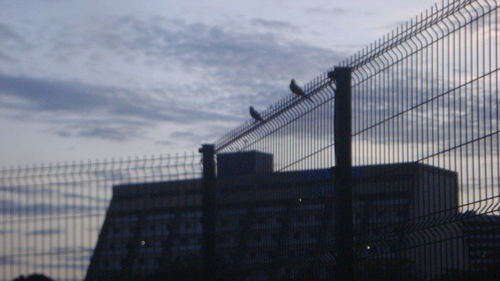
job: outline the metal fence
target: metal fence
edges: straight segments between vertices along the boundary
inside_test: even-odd
[[[0,275],[2,280],[11,280],[22,274],[43,273],[57,280],[318,280],[456,280],[486,280],[499,277],[500,249],[500,185],[498,87],[498,2],[491,0],[443,1],[301,87],[305,94],[296,91],[260,113],[262,120],[250,120],[220,138],[215,144],[202,146],[203,157],[195,154],[109,161],[26,167],[0,170],[2,252],[0,256]]]
[[[131,267],[135,264],[141,270],[142,261],[138,259],[126,260],[121,251],[135,251],[147,245],[141,245],[142,238],[135,245],[127,245],[134,240],[132,230],[140,232],[135,223],[140,216],[134,207],[140,204],[141,197],[132,191],[155,189],[145,186],[147,182],[179,182],[201,177],[201,166],[199,154],[186,154],[145,157],[141,158],[31,166],[4,169],[0,170],[0,186],[1,202],[0,207],[1,235],[0,280],[12,280],[22,275],[43,274],[55,280],[83,280],[87,272],[100,271],[105,273],[118,264]],[[120,195],[127,196],[127,192],[137,200],[120,208]],[[147,211],[147,207],[143,206],[142,210]],[[178,195],[187,200],[187,196]],[[141,232],[134,235],[142,236]],[[99,244],[106,245],[103,249]]]
[[[306,97],[293,94],[262,112],[263,121],[248,121],[216,142],[217,153],[257,150],[274,155],[274,174],[259,184],[253,182],[252,189],[262,188],[245,214],[265,212],[265,218],[278,218],[278,241],[265,234],[272,230],[272,223],[260,230],[248,232],[242,247],[254,260],[246,263],[241,259],[233,261],[256,279],[317,280],[429,280],[462,278],[485,279],[499,273],[493,266],[500,262],[500,248],[498,243],[500,194],[499,179],[498,46],[498,17],[496,1],[479,0],[475,1],[444,1],[426,11],[344,61],[338,66],[350,68],[352,77],[352,141],[353,181],[351,198],[338,196],[334,190],[343,187],[332,167],[339,166],[335,159],[339,142],[334,139],[335,127],[344,124],[334,122],[339,96],[338,82],[329,71],[303,86]],[[353,224],[353,241],[351,261],[354,268],[347,276],[342,273],[346,256],[340,253],[349,241],[330,228],[350,231],[349,223]],[[331,205],[345,205],[345,199],[352,200],[352,220],[340,222],[341,216],[351,216],[348,209]],[[260,247],[248,246],[252,239],[261,240]],[[268,194],[272,188],[282,196]],[[259,220],[258,215],[249,215],[252,221]],[[262,256],[268,260],[261,267],[254,265],[263,263]]]

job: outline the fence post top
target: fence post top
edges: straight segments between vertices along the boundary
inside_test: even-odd
[[[214,153],[215,151],[215,145],[213,144],[202,144],[202,146],[199,150],[200,153]]]
[[[351,72],[352,68],[350,67],[335,67],[333,71],[328,72],[328,77],[333,80],[336,80],[348,77]]]

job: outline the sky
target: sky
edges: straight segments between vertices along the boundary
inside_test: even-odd
[[[212,143],[220,136],[249,118],[248,108],[251,104],[259,111],[289,94],[288,85],[291,77],[303,84],[433,5],[433,0],[407,1],[383,0],[239,1],[216,0],[180,1],[147,1],[115,0],[99,1],[27,0],[23,1],[0,1],[0,131],[0,167],[59,162],[196,151],[202,143]]]

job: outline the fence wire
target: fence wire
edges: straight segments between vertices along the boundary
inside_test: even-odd
[[[0,170],[0,190],[1,198],[0,211],[1,235],[0,280],[13,280],[23,275],[42,274],[56,280],[83,280],[86,275],[94,276],[97,271],[108,277],[99,280],[111,280],[109,273],[123,271],[127,266],[136,265],[138,271],[144,274],[154,272],[159,266],[156,259],[141,253],[129,259],[123,253],[129,251],[140,251],[142,241],[155,242],[156,236],[143,234],[150,229],[134,223],[138,218],[150,220],[154,217],[144,217],[137,213],[136,206],[140,205],[141,193],[150,194],[155,189],[154,184],[145,184],[149,182],[173,182],[184,183],[201,175],[200,157],[196,154],[184,154],[122,159],[116,160],[80,162],[10,168]],[[124,204],[120,196],[133,199],[131,204]],[[188,200],[182,191],[177,191],[179,200]],[[160,244],[151,244],[149,248],[162,249]],[[197,182],[190,185],[195,188],[199,186]],[[141,211],[148,210],[143,203]],[[158,215],[167,211],[159,209]]]
[[[463,1],[442,1],[339,64],[352,69],[353,179],[355,280],[455,280],[458,276],[472,280],[498,278],[498,269],[494,267],[500,262],[499,225],[500,194],[498,86],[498,22],[497,1],[485,0]],[[221,211],[218,218],[228,225],[238,217],[244,230],[234,238],[222,230],[218,230],[221,241],[237,239],[234,247],[222,246],[219,255],[232,265],[232,271],[242,270],[238,276],[243,280],[335,280],[336,247],[333,232],[333,179],[335,163],[334,154],[334,122],[335,84],[326,72],[302,87],[307,98],[292,94],[262,112],[263,121],[248,121],[218,140],[216,147],[218,154],[258,151],[274,156],[273,174],[260,174],[250,179],[224,180],[219,183],[219,210],[224,210],[234,203],[227,198],[246,197],[246,204],[231,210],[231,216]]]
[[[304,95],[289,95],[261,113],[262,121],[250,120],[220,138],[215,144],[217,174],[215,190],[208,188],[213,180],[202,179],[200,156],[195,154],[0,169],[1,231],[0,275],[2,280],[12,280],[21,275],[42,273],[56,280],[282,280],[340,280],[339,249],[346,246],[337,244],[338,228],[335,190],[341,185],[335,157],[334,121],[337,84],[331,70],[303,85]],[[495,0],[458,0],[441,2],[339,64],[351,70],[353,171],[352,176],[353,280],[498,280],[500,259],[500,187],[498,86],[498,6]],[[207,202],[208,195],[216,197],[215,202]],[[216,255],[208,263],[209,252]]]
[[[417,163],[416,180],[405,185],[419,194],[399,194],[400,198],[381,207],[374,207],[373,197],[364,202],[374,211],[367,220],[362,240],[366,247],[358,247],[357,254],[360,259],[360,266],[370,272],[369,268],[398,264],[402,274],[412,273],[411,278],[434,279],[461,271],[494,271],[493,265],[499,261],[498,230],[480,234],[485,245],[484,252],[476,256],[472,253],[483,251],[469,242],[481,237],[472,237],[465,215],[481,221],[498,217],[500,204],[499,189],[498,58],[497,1],[454,1],[431,8],[385,38],[342,63],[353,66],[353,140],[355,165],[363,166],[396,163]],[[386,188],[372,182],[368,187],[376,193],[384,193]],[[398,200],[409,201],[404,208]],[[411,213],[403,215],[405,207]]]

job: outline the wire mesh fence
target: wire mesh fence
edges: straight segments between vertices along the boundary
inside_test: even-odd
[[[498,219],[500,202],[499,193],[498,56],[497,1],[444,1],[421,14],[340,64],[352,69],[352,96],[353,194],[354,252],[355,280],[420,280],[453,279],[458,272],[471,278],[493,278],[500,256]],[[306,97],[291,95],[262,112],[263,121],[249,121],[220,139],[216,144],[217,153],[261,151],[272,155],[274,161],[272,173],[262,174],[245,185],[247,190],[262,190],[253,196],[247,196],[247,209],[238,208],[249,225],[233,254],[221,250],[227,261],[239,266],[248,280],[307,280],[334,279],[338,251],[341,246],[335,243],[333,215],[334,210],[335,169],[334,111],[336,84],[326,73],[303,86]],[[242,178],[235,183],[219,182],[219,209],[225,209],[225,198],[242,191],[245,187],[231,188],[225,186],[241,186]],[[251,226],[260,222],[261,226],[254,231]],[[229,239],[220,231],[221,240]]]
[[[400,194],[398,199],[375,207],[372,197],[364,203],[373,210],[373,217],[367,218],[362,246],[358,247],[357,256],[363,259],[359,262],[364,268],[386,262],[390,256],[390,266],[395,262],[413,269],[413,278],[434,279],[452,272],[471,270],[484,272],[493,270],[493,264],[498,263],[498,244],[493,233],[484,236],[486,248],[496,249],[497,253],[487,250],[480,256],[471,255],[471,251],[477,251],[467,241],[479,237],[467,237],[468,225],[464,223],[464,214],[476,216],[478,220],[499,216],[499,175],[498,74],[497,1],[455,1],[434,7],[412,20],[404,27],[344,62],[353,67],[353,140],[355,164],[360,166],[399,163],[417,163],[415,181],[406,183],[407,194]],[[368,187],[376,193],[387,192],[385,187],[372,182]],[[409,214],[404,214],[405,203]]]
[[[83,280],[89,273],[91,277],[98,271],[104,274],[135,265],[144,274],[154,272],[158,267],[157,260],[142,254],[138,254],[128,259],[124,252],[140,251],[147,246],[143,243],[158,243],[154,234],[170,230],[158,226],[157,230],[146,233],[149,229],[134,223],[140,219],[153,222],[163,220],[160,206],[156,206],[160,211],[153,216],[142,216],[136,211],[145,212],[155,206],[149,206],[139,194],[154,194],[155,186],[147,182],[176,182],[180,185],[191,182],[190,188],[196,188],[200,185],[192,178],[199,178],[201,174],[200,156],[193,154],[161,156],[117,160],[30,166],[4,169],[0,170],[0,184],[1,202],[0,207],[1,231],[0,280],[9,280],[35,273],[46,275],[55,280]],[[191,200],[183,191],[171,190],[178,193],[178,200]],[[130,205],[123,202],[126,197],[135,198]],[[161,245],[154,244],[154,249],[161,249]],[[170,184],[170,189],[176,188],[175,184]]]
[[[248,121],[220,138],[212,148],[203,146],[203,168],[198,154],[16,168],[0,170],[2,237],[1,280],[10,280],[22,274],[42,272],[58,280],[313,280],[433,280],[496,280],[500,261],[500,196],[498,84],[498,2],[491,0],[443,1],[344,61],[337,67],[317,77],[297,91],[267,108],[256,120]],[[349,71],[348,91],[337,74],[341,68]],[[337,137],[347,134],[352,151]],[[352,117],[338,119],[340,111]],[[350,100],[346,102],[341,94],[349,93]],[[344,159],[352,156],[352,166]]]

